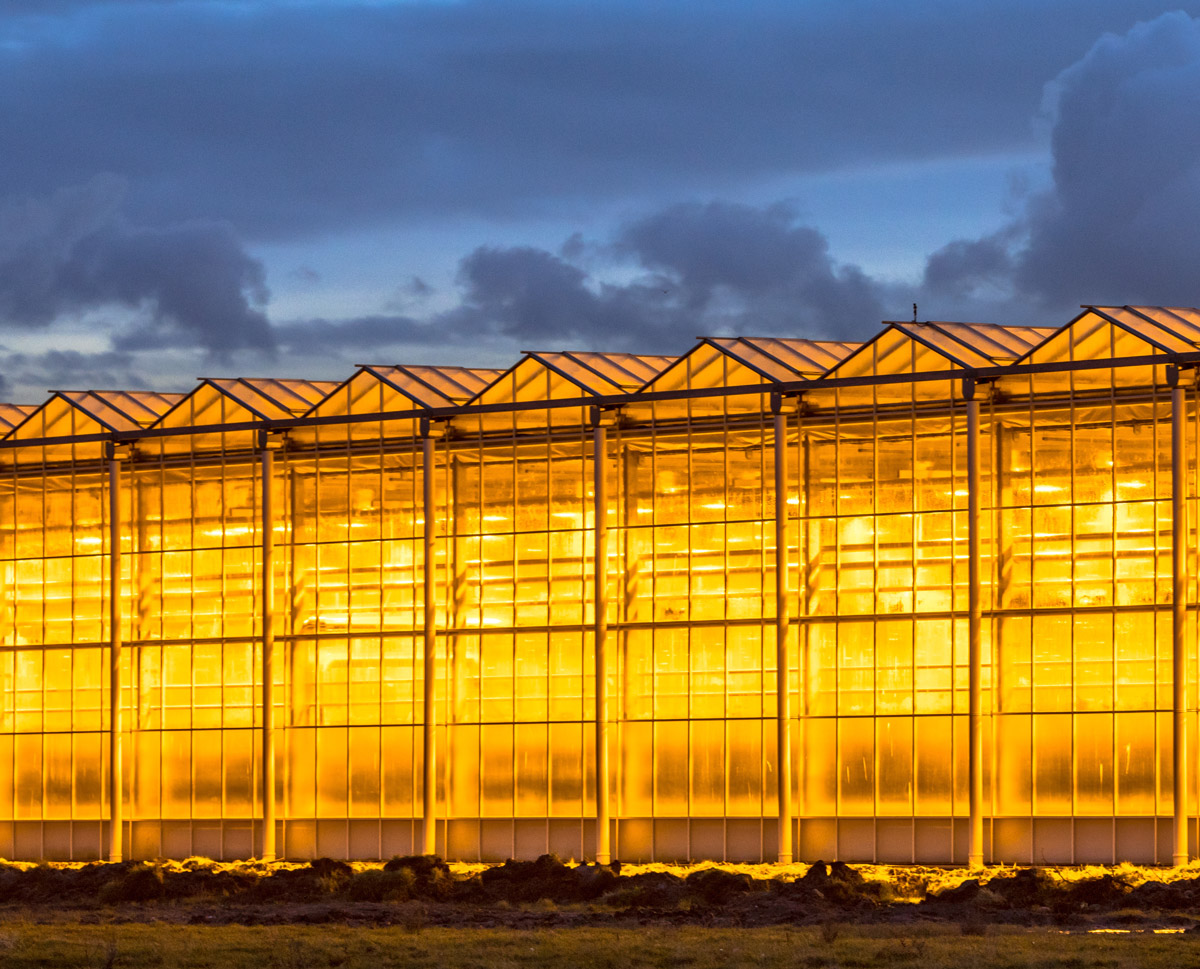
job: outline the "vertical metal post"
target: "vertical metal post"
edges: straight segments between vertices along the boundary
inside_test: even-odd
[[[623,450],[622,465],[623,471],[622,536],[624,569],[623,576],[623,606],[621,615],[626,627],[620,637],[619,674],[621,678],[616,717],[618,723],[623,723],[626,717],[628,700],[632,693],[632,673],[629,658],[631,632],[627,625],[638,621],[639,615],[638,605],[640,590],[640,557],[634,530],[638,523],[638,474],[639,454],[627,446]],[[623,741],[618,736],[618,751]]]
[[[424,712],[422,733],[423,745],[423,817],[421,851],[424,855],[436,855],[436,805],[437,787],[435,721],[436,579],[436,529],[434,497],[434,480],[435,466],[434,443],[428,423],[423,420],[422,461],[423,491],[423,576],[424,580],[423,625],[423,699]]]
[[[262,614],[261,639],[262,661],[262,771],[263,834],[261,858],[268,862],[276,860],[276,838],[274,696],[275,599],[274,526],[273,493],[274,467],[274,453],[266,431],[262,431],[260,440],[261,454],[261,554]]]
[[[792,833],[793,815],[791,771],[790,694],[790,670],[788,654],[788,640],[790,620],[789,598],[790,594],[788,540],[788,523],[787,430],[782,397],[774,393],[771,400],[774,419],[775,552],[776,618],[775,628],[777,681],[776,686],[777,730],[778,863],[791,864],[793,857]]]
[[[608,627],[608,587],[607,548],[608,540],[606,459],[607,445],[607,429],[602,423],[602,412],[594,408],[593,413],[594,607],[595,713],[596,781],[596,863],[603,865],[611,864],[609,781],[608,666],[607,649]]]
[[[812,499],[812,479],[811,442],[807,434],[800,432],[798,436],[800,465],[798,473],[798,514],[799,531],[798,540],[799,576],[802,583],[798,608],[799,616],[804,620],[798,628],[798,678],[797,705],[799,753],[802,774],[798,784],[799,802],[793,807],[800,815],[807,812],[804,773],[807,769],[806,754],[808,747],[807,719],[811,710],[812,626],[807,618],[813,615],[814,591],[820,578],[820,523],[811,519]]]
[[[123,861],[124,814],[123,809],[122,665],[121,600],[120,594],[121,572],[120,485],[120,464],[114,442],[109,442],[106,446],[108,461],[109,511],[109,615],[110,637],[110,733],[109,737],[110,757],[110,831],[109,862],[116,863]]]
[[[1172,644],[1173,694],[1172,717],[1173,749],[1173,841],[1172,862],[1176,867],[1187,864],[1189,855],[1187,786],[1188,766],[1186,725],[1187,661],[1185,640],[1188,572],[1187,553],[1185,389],[1182,385],[1178,370],[1171,368],[1172,435],[1171,440],[1172,475]]]
[[[462,629],[468,595],[468,556],[462,533],[462,482],[464,462],[447,447],[444,452],[447,464],[445,505],[447,518],[445,527],[446,551],[447,616],[445,633],[446,655],[444,661],[446,672],[446,726],[445,749],[441,764],[443,789],[448,804],[453,792],[453,766],[456,760],[456,735],[454,727],[462,718],[463,670],[458,632]]]
[[[983,863],[982,698],[981,586],[979,409],[974,381],[968,378],[964,382],[967,425],[968,529],[968,652],[969,674],[969,818],[968,863],[970,867],[981,867]]]

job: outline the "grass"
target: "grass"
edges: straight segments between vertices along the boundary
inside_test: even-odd
[[[199,969],[363,969],[381,967],[412,967],[416,969],[531,969],[542,966],[569,966],[576,969],[751,967],[799,967],[803,969],[869,969],[910,965],[916,969],[1013,969],[1017,967],[1084,969],[1165,969],[1200,963],[1200,939],[1193,936],[1144,934],[1067,935],[1038,930],[1011,930],[997,935],[963,935],[957,926],[854,926],[728,930],[691,927],[678,928],[513,930],[445,928],[426,929],[292,926],[280,927],[213,927],[154,924],[81,925],[0,924],[0,965],[7,967],[69,966],[132,969],[143,967],[185,967]]]

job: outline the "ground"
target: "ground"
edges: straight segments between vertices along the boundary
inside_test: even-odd
[[[371,928],[358,926],[211,927],[115,924],[101,926],[15,923],[0,930],[0,963],[7,967],[181,967],[201,969],[275,969],[409,967],[424,969],[530,969],[567,966],[573,969],[645,969],[729,967],[827,969],[873,969],[879,967],[1010,969],[1020,966],[1073,969],[1171,969],[1200,963],[1200,939],[1193,935],[1075,934],[1016,928],[966,935],[948,926],[923,926],[905,930],[876,926],[738,929],[679,927],[536,929]]]
[[[199,858],[157,863],[32,865],[0,862],[0,966],[252,966],[256,969],[356,966],[502,967],[507,966],[734,966],[868,969],[884,965],[1001,967],[1030,966],[1111,967],[1200,965],[1200,864],[1183,868],[991,868],[976,873],[960,868],[825,865],[577,866],[547,855],[537,861],[493,865],[447,865],[435,858],[397,858],[384,865],[348,864],[327,859],[302,864],[218,863]]]

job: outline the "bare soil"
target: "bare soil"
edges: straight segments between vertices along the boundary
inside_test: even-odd
[[[967,935],[1000,926],[1054,928],[1070,931],[1200,931],[1200,868],[990,868],[978,873],[959,868],[852,866],[843,863],[782,866],[574,865],[547,854],[536,861],[490,865],[449,865],[434,857],[397,858],[381,866],[322,859],[307,864],[218,863],[196,857],[183,862],[35,865],[0,862],[0,922],[101,924],[162,922],[183,925],[324,925],[530,929],[574,927],[687,926],[736,927],[812,926],[836,936],[838,924],[891,924],[898,929],[956,923]]]

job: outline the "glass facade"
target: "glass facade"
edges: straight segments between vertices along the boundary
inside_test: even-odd
[[[589,353],[529,354],[505,373],[453,367],[363,367],[342,384],[283,380],[207,380],[190,394],[60,392],[38,407],[0,405],[0,857],[73,859],[191,855],[380,858],[423,851],[426,813],[437,853],[463,860],[521,857],[772,860],[782,856],[888,862],[1169,862],[1197,849],[1196,519],[1200,311],[1099,306],[1059,328],[891,323],[865,344],[776,339],[706,339],[681,358]]]

